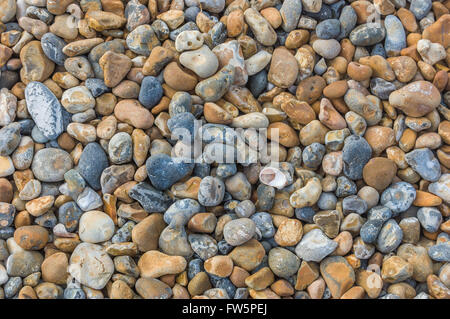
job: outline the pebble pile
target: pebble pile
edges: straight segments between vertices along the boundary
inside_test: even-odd
[[[0,0],[0,298],[38,299],[138,299],[244,299],[248,298],[341,299],[450,299],[450,0]],[[203,121],[203,146],[194,157],[203,159],[194,163],[177,161],[186,154],[186,141],[178,130],[193,132],[195,120]],[[244,133],[236,148],[239,162],[220,163],[208,161],[207,152],[232,144],[237,129]],[[253,129],[267,129],[263,141],[272,142],[268,153],[259,149]]]

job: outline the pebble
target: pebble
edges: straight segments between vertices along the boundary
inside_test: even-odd
[[[27,108],[37,127],[44,136],[49,139],[55,139],[64,131],[63,117],[60,104],[55,96],[44,84],[37,82],[32,82],[25,88],[25,96]]]
[[[298,257],[299,257],[303,260],[308,261],[320,262],[321,261],[335,250],[338,244],[330,239],[319,229],[314,229],[304,235],[302,239],[296,247],[295,251]]]

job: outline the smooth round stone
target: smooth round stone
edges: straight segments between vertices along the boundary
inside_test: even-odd
[[[194,167],[194,163],[187,163],[174,159],[169,156],[165,154],[158,154],[149,157],[146,163],[147,172],[150,180],[155,188],[161,190],[165,190],[171,187],[175,183],[186,176],[191,173]]]
[[[133,146],[132,138],[129,134],[124,132],[121,132],[114,135],[109,142],[108,147],[108,154],[111,161],[115,164],[124,164],[130,162],[132,158]]]
[[[322,210],[332,210],[336,208],[337,199],[335,195],[332,193],[322,192],[317,203],[317,206]]]
[[[187,68],[191,70],[195,73],[202,78],[206,78],[212,76],[217,70],[219,66],[218,60],[215,54],[210,50],[208,46],[204,45],[202,47],[196,50],[183,52],[179,58],[180,63]]]
[[[105,251],[103,247],[99,245],[88,243],[79,243],[71,255],[69,264],[68,271],[78,282],[93,289],[103,289],[111,277],[114,271],[114,263]]]
[[[176,138],[176,139],[184,141],[188,144],[195,136],[194,124],[196,119],[192,113],[186,112],[178,113],[173,116],[167,121],[167,125],[172,134],[172,138]]]
[[[52,33],[48,32],[42,36],[41,41],[41,46],[44,53],[49,59],[57,64],[62,66],[67,58],[67,55],[63,53],[63,49],[67,44],[63,39],[59,37]]]
[[[276,276],[287,279],[296,273],[300,267],[301,260],[295,254],[287,249],[279,247],[277,247],[270,250],[268,254],[268,263],[270,268]]]
[[[146,76],[142,81],[140,90],[139,95],[139,102],[145,107],[150,109],[159,103],[163,95],[163,90],[161,84],[158,79],[152,76]]]
[[[388,56],[395,56],[399,55],[401,50],[406,47],[406,36],[405,31],[401,22],[396,16],[392,15],[387,15],[384,21],[384,25],[386,29],[386,36],[385,40],[384,47]]]
[[[361,215],[366,212],[368,207],[366,202],[363,199],[356,195],[350,195],[343,199],[342,204],[342,208],[344,213],[346,214],[355,213]]]
[[[366,164],[370,159],[372,154],[372,150],[370,146],[364,138],[357,135],[351,135],[345,139],[343,150],[344,174],[349,178],[353,180],[357,180],[362,178],[363,169]]]
[[[394,219],[390,219],[385,223],[381,229],[376,242],[377,249],[381,252],[385,254],[389,253],[395,250],[401,243],[403,238],[403,234],[402,230]]]
[[[33,159],[32,166],[32,170],[35,177],[42,182],[58,182],[64,180],[64,174],[73,167],[73,163],[70,154],[60,149],[52,148],[46,148],[38,151],[35,155]]]
[[[198,194],[198,200],[202,205],[207,206],[215,206],[219,205],[222,201],[224,197],[225,193],[225,186],[222,180],[211,176],[206,176],[208,177],[203,178],[200,184]]]
[[[317,36],[321,39],[333,39],[337,37],[340,33],[341,32],[340,27],[341,24],[339,20],[335,19],[330,19],[320,22],[316,27],[316,31],[315,29]]]
[[[303,236],[303,237],[295,249],[295,252],[302,260],[309,261],[319,262],[334,251],[337,247],[338,243],[330,239],[324,234],[322,230],[318,229],[313,229]]]
[[[340,33],[338,37],[338,39],[342,39],[347,37],[354,28],[356,26],[357,20],[357,16],[355,11],[350,5],[346,5],[342,10],[340,14],[339,20],[340,24]]]
[[[319,39],[315,41],[314,42],[312,46],[315,52],[320,55],[326,59],[332,59],[336,57],[339,53],[341,49],[339,42],[334,39]]]
[[[197,200],[191,199],[183,199],[175,202],[165,211],[164,216],[164,221],[169,225],[176,214],[182,216],[182,223],[185,224],[196,214],[200,212],[202,208]]]
[[[282,20],[281,26],[285,32],[289,32],[293,30],[297,27],[302,11],[302,2],[294,0],[285,0],[279,10]]]
[[[226,223],[223,230],[224,238],[226,242],[233,246],[238,246],[243,244],[250,240],[255,234],[256,230],[256,226],[252,219],[245,218],[241,218],[239,219],[233,220]]]
[[[101,95],[110,91],[110,88],[107,87],[102,79],[94,78],[90,78],[85,81],[85,85],[89,90],[94,98],[98,97]]]
[[[6,262],[6,266],[7,272],[9,276],[16,276],[25,277],[33,273],[40,271],[42,263],[44,259],[41,253],[35,251],[31,251],[21,250],[23,251],[18,251],[9,256]]]
[[[105,168],[109,166],[108,159],[104,150],[99,144],[94,142],[95,143],[90,143],[85,146],[81,155],[78,163],[77,170],[80,174],[93,189],[97,190],[101,189],[100,178],[102,173]]]
[[[413,0],[409,1],[411,2],[409,10],[413,13],[416,18],[416,19],[420,20],[424,18],[430,11],[432,7],[432,1],[430,0]]]
[[[410,152],[405,155],[405,159],[412,169],[418,173],[422,178],[431,182],[434,182],[438,180],[441,174],[440,164],[438,160],[434,156],[433,152],[427,148],[422,148],[420,149],[416,149]]]
[[[358,26],[350,32],[349,38],[353,45],[358,46],[370,46],[380,42],[385,38],[386,32],[384,27],[378,24],[372,23],[367,23]]]
[[[372,219],[374,220],[369,220],[365,223],[362,226],[360,230],[360,235],[362,240],[366,243],[374,243],[376,240],[381,229],[383,225],[383,221],[376,219]]]
[[[198,7],[194,6],[190,7],[188,7],[184,12],[185,16],[185,20],[191,22],[195,22],[196,20],[197,15],[200,11],[200,9]]]
[[[88,211],[81,216],[79,223],[79,233],[80,239],[84,242],[93,243],[93,244],[107,241],[113,236],[115,229],[114,223],[110,217],[106,214],[100,211]]]
[[[95,104],[95,100],[89,90],[84,86],[77,86],[64,91],[63,96],[62,94],[61,102],[64,108],[70,113],[74,114],[83,112],[94,108]]]
[[[255,206],[251,200],[245,200],[241,202],[240,202],[236,208],[235,207],[235,212],[238,217],[243,218],[243,217],[247,218],[254,214],[255,210]]]
[[[367,216],[369,220],[379,220],[384,223],[392,217],[392,212],[388,207],[384,206],[376,206],[372,208],[368,212]]]
[[[55,139],[64,131],[63,115],[61,106],[55,95],[43,84],[39,82],[30,82],[25,89],[25,98],[28,111],[41,133],[50,140]]]
[[[435,208],[429,207],[421,207],[417,212],[417,217],[421,225],[427,232],[434,233],[438,231],[440,226],[442,222],[442,216],[439,210]]]
[[[439,262],[447,262],[447,264],[450,260],[450,244],[447,240],[447,242],[437,244],[432,246],[428,249],[428,253],[431,258],[432,259]]]
[[[20,128],[20,124],[16,123],[12,123],[0,129],[0,156],[10,156],[19,145],[21,139]]]
[[[64,203],[58,210],[58,221],[63,224],[68,232],[72,232],[76,230],[78,227],[79,220],[83,212],[76,204],[76,203],[72,201],[70,202]]]
[[[416,191],[414,187],[410,184],[406,182],[397,182],[385,190],[382,194],[380,199],[380,203],[385,206],[389,208],[393,212],[395,216],[402,212],[406,211],[410,207],[416,196]]]
[[[258,42],[265,46],[270,46],[274,45],[277,39],[277,35],[270,24],[256,9],[252,8],[247,8],[244,13],[245,21],[250,27],[252,32],[255,36]]]
[[[216,255],[217,255],[218,249],[216,241],[210,236],[205,234],[190,234],[188,237],[189,242],[192,249],[202,260],[206,260]]]

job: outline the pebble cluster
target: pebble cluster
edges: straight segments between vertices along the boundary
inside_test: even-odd
[[[450,0],[0,0],[0,298],[41,299],[231,298],[359,299],[364,298],[399,299],[450,299]],[[193,163],[175,160],[185,154],[187,144],[178,128],[193,132],[195,120],[203,121],[203,145],[196,157],[204,159]],[[239,163],[209,162],[205,151],[233,144],[236,128],[244,130],[236,150]],[[268,153],[258,148],[252,129],[267,129],[263,140],[272,142]]]

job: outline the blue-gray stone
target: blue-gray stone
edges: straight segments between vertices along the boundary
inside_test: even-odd
[[[295,250],[297,256],[306,261],[310,261],[319,262],[334,251],[337,247],[338,243],[330,239],[324,234],[322,230],[318,229],[313,229],[305,235],[303,237],[296,247]]]
[[[51,229],[56,226],[56,225],[58,222],[56,217],[52,211],[50,211],[34,219],[34,223],[43,227]]]
[[[195,176],[197,176],[202,178],[208,176],[210,173],[210,165],[207,163],[196,163],[195,166],[193,174]]]
[[[102,79],[94,78],[89,78],[85,80],[85,85],[89,90],[93,96],[95,98],[101,95],[110,91],[110,88],[106,86],[103,80]]]
[[[247,86],[251,92],[254,97],[261,95],[264,91],[267,85],[267,71],[264,69],[254,75],[250,76],[249,75]]]
[[[168,224],[170,224],[172,220],[175,215],[182,215],[183,222],[184,226],[193,216],[201,211],[202,207],[199,202],[193,199],[182,199],[178,200],[170,206],[164,214],[164,221]]]
[[[308,12],[304,12],[304,14],[314,19],[321,21],[333,18],[333,12],[330,7],[329,5],[322,3],[322,5],[320,11],[316,13]]]
[[[23,135],[31,135],[32,130],[35,125],[34,121],[31,119],[24,119],[17,122],[20,124],[20,133]]]
[[[406,154],[405,157],[406,162],[410,165],[412,169],[416,172],[424,179],[428,181],[435,182],[440,178],[441,174],[441,170],[439,161],[435,157],[433,153],[430,149],[426,148],[422,148],[420,149],[416,149]]]
[[[372,219],[374,220],[369,220],[365,223],[362,226],[360,230],[360,235],[362,240],[366,243],[374,243],[376,240],[381,229],[383,225],[383,221],[376,219]]]
[[[351,195],[355,195],[357,192],[357,187],[355,183],[351,180],[345,176],[341,176],[336,179],[337,184],[337,187],[335,193],[337,197],[345,197]]]
[[[194,167],[194,163],[186,163],[181,160],[177,158],[173,158],[165,154],[159,154],[151,156],[147,159],[146,165],[148,176],[151,182],[154,187],[160,190],[165,190],[171,187],[175,183],[181,179],[185,177],[191,173]]]
[[[132,160],[133,152],[133,144],[131,136],[125,132],[119,132],[113,136],[110,140],[108,144],[108,154],[110,159],[112,163],[117,164],[124,164],[129,162]]]
[[[234,298],[236,292],[236,288],[229,278],[223,278],[211,274],[207,274],[209,275],[211,284],[216,288],[224,289],[227,293],[230,298]]]
[[[97,143],[93,142],[86,145],[80,157],[78,164],[77,170],[80,174],[91,187],[95,190],[100,190],[101,188],[100,178],[102,173],[104,169],[109,166],[108,159],[105,152],[101,146]]]
[[[357,213],[355,214],[361,215],[366,212],[368,207],[366,201],[363,199],[356,195],[352,195],[345,197],[342,202],[342,208],[345,215],[352,213]]]
[[[376,206],[372,208],[371,208],[368,213],[367,216],[369,220],[379,220],[383,222],[383,223],[390,219],[392,216],[392,212],[388,207],[382,206]]]
[[[192,249],[202,260],[206,260],[216,255],[217,255],[218,249],[216,241],[210,236],[206,234],[190,234],[188,237],[189,243]]]
[[[382,43],[378,43],[374,45],[371,51],[370,55],[379,55],[385,58],[387,57],[385,49]]]
[[[237,167],[235,163],[221,163],[223,164],[219,164],[216,169],[216,175],[221,178],[226,178],[235,175],[237,172]]]
[[[370,80],[370,89],[371,93],[372,93],[378,97],[383,100],[388,100],[391,93],[396,90],[396,87],[394,83],[390,82],[387,81],[381,78],[375,77]]]
[[[204,271],[203,262],[203,260],[198,258],[196,259],[192,259],[188,264],[187,271],[188,279],[191,280],[195,277],[195,275],[199,273],[200,272]]]
[[[340,0],[330,5],[330,9],[332,10],[332,16],[334,19],[338,19],[339,18],[341,13],[343,9],[346,5],[346,1],[344,0]]]
[[[177,37],[181,32],[191,30],[199,30],[195,22],[191,21],[189,21],[177,29],[170,32],[169,37],[171,40],[175,41]]]
[[[41,133],[50,140],[56,139],[64,130],[64,124],[61,104],[53,93],[43,84],[39,82],[30,82],[25,89],[25,98],[28,111]]]
[[[394,219],[390,219],[384,224],[379,233],[376,243],[377,249],[381,252],[386,254],[391,252],[395,250],[401,243],[403,238],[403,234],[402,230]]]
[[[275,195],[275,188],[271,186],[267,185],[261,183],[257,188],[257,202],[255,203],[257,210],[262,211],[268,211],[273,207]]]
[[[445,242],[441,243],[431,246],[428,250],[428,253],[431,259],[432,259],[439,262],[450,262],[450,241]]]
[[[305,166],[312,169],[316,169],[321,165],[323,156],[325,155],[326,151],[326,150],[325,146],[319,143],[315,142],[305,147],[303,151],[302,156],[303,162]]]
[[[386,32],[383,26],[379,24],[375,23],[367,23],[358,26],[350,32],[349,38],[353,45],[358,46],[370,46],[380,42],[384,39]]]
[[[153,108],[154,106],[158,104],[161,99],[163,95],[163,90],[160,82],[155,77],[151,76],[146,76],[142,81],[139,94],[139,102],[145,107],[149,109]]]
[[[279,247],[275,247],[269,251],[268,258],[268,264],[270,268],[276,276],[283,278],[288,278],[293,275],[296,274],[300,266],[301,261],[299,257],[294,253],[288,249]]]
[[[357,17],[356,13],[353,8],[349,5],[348,5],[343,8],[339,17],[340,27],[340,32],[338,38],[339,40],[347,37],[354,28],[356,25],[357,21]]]
[[[222,255],[226,255],[231,252],[231,251],[234,247],[226,242],[225,240],[222,240],[218,242],[217,247],[218,245],[218,250]]]
[[[421,207],[417,212],[417,217],[421,225],[426,231],[430,233],[434,233],[438,231],[440,226],[442,222],[442,215],[438,209],[431,207]]]
[[[63,39],[59,37],[52,33],[48,32],[42,36],[41,41],[41,46],[44,53],[50,60],[57,64],[62,66],[68,57],[64,54],[62,50],[67,44]]]
[[[272,221],[272,217],[269,213],[263,212],[258,212],[249,217],[254,222],[256,226],[259,230],[260,231],[263,238],[271,238],[274,236],[275,232],[275,228]]]
[[[70,201],[70,202],[65,203],[61,206],[60,207],[58,211],[58,219],[59,223],[63,224],[68,232],[73,232],[77,230],[79,220],[83,212],[74,201]]]
[[[337,199],[334,193],[328,192],[322,192],[317,203],[317,206],[322,210],[334,210],[336,207]]]
[[[198,193],[198,199],[201,204],[208,207],[215,206],[219,205],[223,200],[225,193],[225,186],[224,182],[220,179],[212,176],[204,177],[200,183]]]
[[[416,19],[420,20],[424,18],[430,11],[432,7],[432,1],[430,0],[411,0],[411,2],[409,10],[415,15]]]
[[[385,23],[386,34],[385,43],[384,47],[388,56],[397,56],[403,48],[406,48],[406,34],[402,24],[400,20],[396,16],[392,15],[388,15],[385,19],[384,23]]]
[[[195,135],[195,118],[193,114],[188,112],[180,113],[173,116],[167,121],[167,125],[172,134],[172,138],[188,142],[193,140]]]
[[[305,207],[301,208],[296,208],[295,211],[295,216],[300,220],[309,223],[314,223],[313,218],[316,213],[312,207]]]
[[[321,22],[316,26],[316,30],[315,30],[318,37],[322,39],[333,39],[337,37],[340,33],[340,28],[341,24],[339,20],[337,19],[329,19]]]
[[[186,21],[191,22],[195,22],[196,20],[197,14],[200,13],[200,9],[198,7],[194,6],[188,8],[184,10],[185,19]]]
[[[234,297],[234,299],[247,299],[249,294],[248,289],[246,288],[237,288]]]
[[[362,173],[363,169],[366,164],[370,159],[372,154],[372,150],[370,146],[366,140],[362,137],[357,135],[351,135],[345,139],[344,143],[343,152],[343,158],[344,164],[343,171],[345,175],[349,178],[353,180],[357,180],[362,178]]]
[[[172,199],[166,194],[156,189],[149,184],[145,182],[141,182],[132,187],[129,191],[128,195],[133,199],[139,202],[146,212],[165,212],[172,203]]]
[[[169,113],[172,118],[174,115],[187,112],[190,113],[192,109],[191,95],[189,93],[185,92],[176,92],[172,97],[172,98],[169,105]]]
[[[19,123],[14,122],[5,126],[0,129],[0,156],[8,156],[12,154],[19,144],[21,139],[21,135],[20,131],[21,127]]]
[[[380,199],[380,203],[385,206],[389,208],[392,212],[394,217],[398,214],[407,210],[415,199],[416,195],[416,191],[414,187],[410,184],[406,182],[398,182],[385,189],[383,192]]]
[[[206,41],[205,41],[208,46],[212,49],[218,45],[224,43],[227,38],[227,32],[226,25],[221,22],[217,22],[208,32],[208,36]]]

